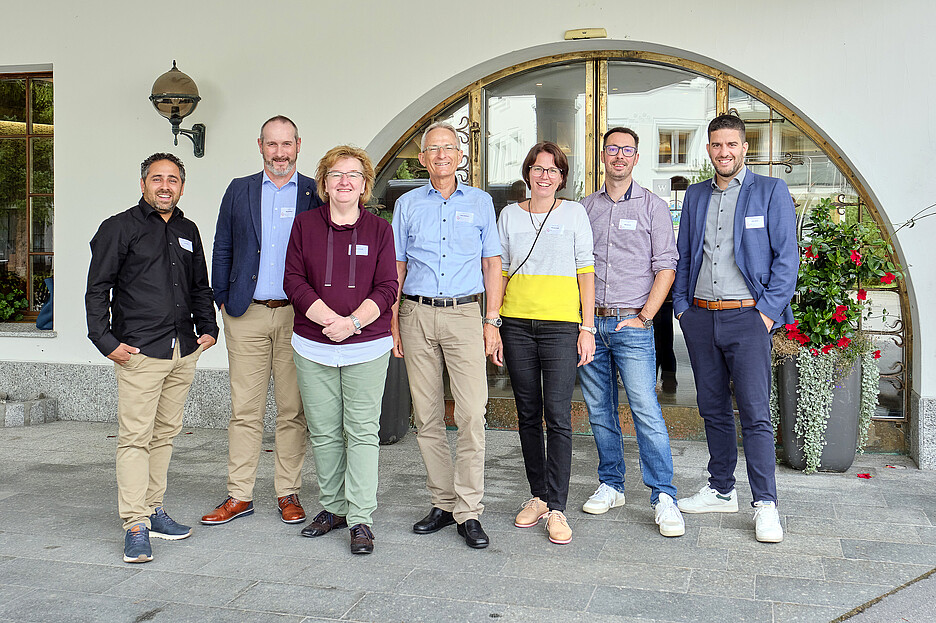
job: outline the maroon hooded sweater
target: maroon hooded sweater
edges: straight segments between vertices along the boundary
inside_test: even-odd
[[[377,320],[363,328],[359,335],[352,335],[341,344],[361,343],[390,336],[391,307],[396,299],[398,284],[393,237],[390,224],[362,208],[358,221],[349,225],[335,225],[330,218],[330,207],[327,203],[319,208],[303,212],[295,218],[287,250],[285,264],[284,289],[295,310],[294,332],[304,338],[326,344],[335,344],[321,332],[323,327],[307,318],[306,311],[320,298],[339,315],[348,316],[367,298],[376,303],[381,313]]]

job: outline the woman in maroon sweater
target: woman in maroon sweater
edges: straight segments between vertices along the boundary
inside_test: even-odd
[[[376,508],[379,414],[392,342],[390,330],[391,307],[396,298],[398,285],[392,232],[389,223],[364,209],[374,183],[374,169],[365,151],[348,145],[330,149],[318,164],[316,175],[319,195],[326,204],[295,217],[286,256],[284,288],[296,311],[292,342],[300,389],[307,420],[323,510],[300,533],[308,537],[321,536],[334,528],[350,526],[352,554],[364,554],[373,552],[372,514]]]

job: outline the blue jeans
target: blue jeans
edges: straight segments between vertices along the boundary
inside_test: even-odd
[[[572,456],[571,400],[576,376],[578,329],[576,323],[556,321],[521,319],[504,317],[501,332],[504,348],[504,360],[509,372],[517,409],[519,434],[526,473],[532,494],[545,502],[550,510],[565,511],[568,496]],[[543,432],[544,419],[546,425],[546,437],[544,445]]]
[[[624,327],[615,332],[616,325],[622,320],[637,317],[630,315],[619,317],[596,318],[596,350],[593,362],[579,368],[579,378],[599,456],[598,477],[601,482],[623,493],[625,477],[624,446],[618,411],[618,392],[617,375],[620,373],[632,415],[638,444],[640,461],[644,484],[651,489],[651,504],[657,503],[661,491],[676,499],[676,490],[672,483],[673,475],[673,464],[668,432],[656,395],[656,367],[653,329]]]

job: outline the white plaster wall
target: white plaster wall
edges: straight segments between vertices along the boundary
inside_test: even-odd
[[[77,3],[54,0],[41,3],[6,3],[0,14],[4,26],[0,44],[0,67],[53,64],[56,106],[55,339],[0,338],[0,357],[7,360],[104,363],[85,336],[83,298],[90,239],[102,219],[135,203],[139,196],[138,163],[158,149],[175,152],[186,161],[188,180],[181,206],[199,225],[209,250],[218,203],[229,178],[260,170],[255,140],[260,122],[275,113],[287,114],[298,123],[303,139],[300,168],[309,174],[322,151],[342,141],[368,147],[375,161],[426,109],[465,84],[514,62],[574,49],[625,47],[672,51],[726,68],[777,95],[820,128],[851,162],[893,224],[936,201],[936,178],[930,173],[936,150],[936,125],[930,107],[936,96],[931,65],[936,49],[930,30],[936,10],[925,0],[883,4],[870,0],[707,2],[677,0],[665,3],[582,0],[482,0],[459,4],[369,1],[193,2],[176,5],[107,0]],[[173,59],[196,80],[204,100],[186,125],[200,121],[208,126],[207,157],[195,160],[187,138],[172,148],[168,123],[157,115],[146,99],[154,79],[169,68]],[[935,307],[936,271],[930,270],[929,243],[936,232],[936,217],[899,234],[898,243],[911,272],[913,309]],[[936,396],[936,326],[915,312],[914,387],[921,396]],[[562,42],[563,31],[582,27],[606,27],[608,41]],[[215,348],[202,358],[203,367],[225,367],[224,348]]]

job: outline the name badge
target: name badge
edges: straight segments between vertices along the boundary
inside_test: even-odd
[[[764,216],[762,214],[757,216],[745,217],[745,229],[765,228]]]
[[[178,239],[179,244],[182,248],[190,252],[193,252],[193,244],[190,240],[180,237]]]
[[[368,256],[368,245],[356,245],[354,255],[359,256]],[[351,245],[349,245],[348,251],[349,257],[351,254]]]
[[[637,226],[637,220],[633,219],[620,219],[618,227],[621,230],[636,230]]]
[[[291,218],[295,217],[295,207],[282,207],[280,211],[280,218]]]
[[[474,213],[468,212],[456,211],[455,218],[456,222],[473,223]]]
[[[563,233],[564,227],[565,226],[556,224],[557,225],[548,225],[544,228],[543,233],[547,234],[558,235]]]

